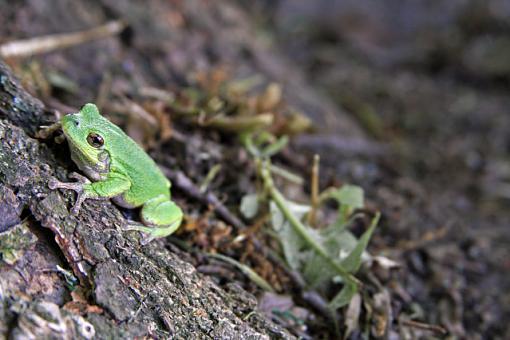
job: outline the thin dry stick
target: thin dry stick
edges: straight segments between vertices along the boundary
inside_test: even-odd
[[[77,45],[90,41],[103,38],[120,33],[126,26],[121,20],[116,20],[89,30],[82,31],[71,33],[67,33],[50,35],[21,40],[13,41],[0,45],[0,57],[6,58],[13,57],[27,57]]]
[[[405,251],[410,251],[418,249],[423,247],[431,243],[439,240],[446,236],[450,228],[450,224],[427,232],[421,236],[419,240],[410,240],[404,241],[397,243],[397,250],[404,252]]]
[[[222,116],[216,116],[205,122],[202,124],[205,126],[211,127],[226,131],[231,131],[235,132],[247,130],[253,130],[270,127],[274,121],[274,115],[271,113],[263,113],[252,116],[238,116],[234,117]]]
[[[438,325],[429,324],[411,320],[406,320],[404,319],[399,322],[404,326],[426,330],[436,333],[436,334],[445,335],[448,333],[446,329]]]
[[[316,214],[319,203],[319,167],[320,157],[317,153],[314,156],[311,177],[311,209],[308,215],[308,224],[315,227],[316,218]]]
[[[108,99],[110,95],[113,80],[111,74],[107,71],[103,76],[102,80],[99,87],[96,100],[95,102],[97,107],[99,107],[101,111],[102,110],[108,101]]]
[[[171,181],[173,185],[181,190],[190,197],[195,199],[208,206],[212,206],[215,213],[223,220],[239,230],[247,229],[242,221],[233,214],[227,208],[213,192],[201,192],[199,187],[192,182],[192,180],[180,171],[174,171],[165,167],[161,167],[164,173]]]

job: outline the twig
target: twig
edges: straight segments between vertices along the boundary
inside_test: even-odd
[[[304,301],[308,304],[317,312],[321,314],[327,318],[332,324],[336,324],[337,314],[335,311],[330,308],[328,303],[317,291],[313,290],[307,290],[302,292],[301,297]]]
[[[326,153],[345,155],[366,156],[371,157],[391,154],[391,150],[388,145],[378,142],[373,142],[363,138],[343,137],[336,135],[318,135],[305,134],[294,137],[292,144],[298,148],[303,148],[307,150],[320,150],[322,154],[328,154]]]
[[[214,179],[217,175],[221,169],[221,164],[216,164],[210,169],[202,183],[199,188],[202,193],[206,192],[209,186]]]
[[[246,227],[243,222],[231,213],[228,209],[218,198],[214,193],[210,192],[202,193],[199,187],[192,182],[185,174],[180,171],[173,171],[165,167],[161,167],[165,175],[171,180],[172,184],[184,192],[190,197],[197,200],[203,204],[210,206],[212,206],[214,212],[223,220],[239,230],[245,229]]]
[[[261,113],[261,114],[250,116],[235,116],[231,117],[227,116],[216,116],[206,121],[202,124],[203,126],[216,128],[224,131],[235,132],[247,131],[247,130],[251,131],[264,128],[267,128],[273,124],[274,120],[274,115],[271,113]]]
[[[264,185],[272,199],[276,204],[284,216],[297,233],[313,248],[316,253],[320,256],[347,282],[355,285],[361,288],[362,282],[349,273],[338,263],[328,256],[324,249],[310,236],[306,230],[306,228],[302,223],[295,215],[291,213],[286,204],[285,199],[281,193],[276,188],[272,180],[268,164],[260,164],[260,174],[263,181]]]
[[[411,320],[401,319],[398,321],[404,326],[406,326],[419,329],[431,331],[437,334],[444,335],[445,335],[449,332],[446,329],[441,326],[437,325],[429,324]]]
[[[428,231],[422,235],[419,239],[415,240],[410,240],[404,241],[397,243],[396,248],[399,251],[404,252],[419,249],[431,243],[439,240],[445,237],[450,228],[450,224],[447,225],[434,230]]]
[[[319,205],[319,167],[320,157],[317,153],[314,156],[311,177],[311,209],[308,215],[308,223],[312,226],[314,226],[316,221],[316,215],[317,209]]]
[[[271,169],[271,172],[274,174],[279,176],[288,181],[298,185],[302,185],[304,181],[300,176],[293,173],[281,167],[272,164],[270,165]]]
[[[107,71],[103,76],[102,81],[101,81],[97,95],[96,102],[95,102],[98,107],[102,110],[108,101],[110,94],[112,86],[112,82],[113,80],[111,74]]]
[[[229,257],[225,256],[221,254],[216,254],[208,253],[207,256],[221,260],[230,264],[236,267],[240,270],[253,282],[261,288],[267,291],[271,292],[275,292],[272,286],[256,272],[248,266],[241,263]]]
[[[155,117],[148,112],[139,104],[131,100],[126,97],[121,97],[120,103],[110,103],[106,106],[109,110],[121,113],[126,114],[130,117],[134,117],[136,120],[146,122],[150,127],[155,129],[159,128],[158,123]]]
[[[138,90],[138,95],[145,98],[154,99],[159,100],[170,105],[175,102],[176,98],[176,95],[172,92],[166,91],[162,89],[151,87],[143,86],[145,87],[140,87]]]
[[[81,44],[86,42],[103,38],[120,33],[126,26],[121,20],[116,20],[89,30],[82,31],[71,33],[56,34],[22,40],[13,41],[0,45],[0,57],[6,58],[11,57],[27,57],[73,46]]]

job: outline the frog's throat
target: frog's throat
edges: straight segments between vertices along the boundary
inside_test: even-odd
[[[79,146],[69,140],[69,146],[71,153],[71,157],[73,161],[78,167],[82,171],[91,179],[97,181],[102,179],[108,174],[109,170],[109,156],[106,151],[102,151],[96,155],[90,155],[86,152],[82,150]]]

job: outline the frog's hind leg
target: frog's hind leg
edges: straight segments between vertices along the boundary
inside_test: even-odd
[[[183,217],[183,213],[181,209],[165,195],[160,195],[146,202],[141,209],[141,217],[143,224],[129,223],[127,230],[137,230],[146,234],[141,242],[144,245],[156,238],[165,237],[173,233],[181,224]]]

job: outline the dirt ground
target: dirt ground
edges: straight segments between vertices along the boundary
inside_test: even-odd
[[[273,159],[275,163],[306,179],[303,188],[282,185],[282,191],[298,202],[308,198],[312,185],[309,180],[314,154],[320,155],[320,187],[349,183],[363,187],[368,212],[380,211],[383,217],[369,244],[370,253],[398,262],[398,268],[383,265],[363,269],[359,275],[368,287],[349,338],[433,338],[510,339],[510,256],[508,231],[510,195],[510,62],[510,6],[505,0],[405,1],[336,0],[222,1],[122,1],[70,2],[62,1],[0,1],[0,45],[19,39],[86,30],[120,18],[127,29],[49,53],[3,57],[31,94],[40,99],[48,111],[73,112],[85,102],[94,102],[148,150],[159,165],[186,175],[186,180],[171,171],[167,174],[174,183],[174,197],[188,215],[185,226],[163,246],[228,291],[242,288],[255,295],[246,297],[245,305],[259,304],[261,312],[285,331],[260,331],[273,337],[337,338],[336,322],[344,333],[352,316],[344,309],[332,318],[296,279],[268,255],[277,243],[263,231],[265,220],[244,219],[238,209],[243,196],[258,189],[257,167],[225,122],[206,126],[191,117],[205,99],[220,97],[230,112],[255,107],[260,118],[266,111],[275,112],[271,133],[291,135],[289,146]],[[235,267],[211,261],[205,253],[221,253],[251,267],[276,289],[277,294],[265,293]],[[60,307],[75,299],[61,277],[49,292],[24,285],[17,294],[47,299]],[[72,264],[67,265],[48,231],[37,251],[52,253],[38,264],[42,268],[58,263],[78,275]],[[74,169],[65,149],[46,141],[62,168]],[[248,95],[221,97],[218,88],[225,84],[248,87]],[[9,288],[18,280],[12,266],[2,265],[0,272]],[[306,117],[312,122],[313,129],[293,129],[291,117]],[[101,332],[103,326],[90,311],[80,313]],[[86,295],[87,304],[102,306],[96,295]],[[208,195],[188,183],[207,183]],[[27,217],[24,208],[12,216],[14,222]],[[354,224],[353,233],[359,236],[366,227]],[[282,304],[293,316],[275,312]],[[219,165],[218,172],[207,182],[212,168]],[[168,94],[179,105],[167,103]],[[0,190],[4,202],[8,194]]]
[[[379,230],[385,246],[390,247],[438,233],[438,237],[398,254],[406,264],[399,281],[422,307],[427,318],[447,325],[457,336],[471,338],[508,338],[508,258],[509,252],[508,221],[509,139],[510,115],[508,110],[510,69],[506,61],[510,55],[510,8],[506,1],[439,1],[431,5],[427,0],[409,3],[398,1],[376,4],[369,1],[319,1],[313,4],[306,1],[281,1],[277,7],[269,4],[258,6],[260,24],[274,29],[277,43],[283,44],[285,52],[299,64],[314,84],[322,89],[361,124],[376,140],[391,144],[398,155],[398,161],[387,156],[376,162],[376,171],[359,174],[343,164],[349,161],[327,152],[338,176],[360,183],[371,193],[388,218],[385,230]]]

